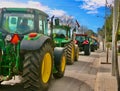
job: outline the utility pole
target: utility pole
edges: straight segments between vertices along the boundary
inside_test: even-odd
[[[119,3],[120,5],[120,0],[114,0],[113,14],[113,24],[112,37],[112,75],[115,76],[116,76],[117,80],[118,87],[118,91],[120,91],[120,87],[119,74],[118,62],[117,49],[117,35],[118,29],[119,15],[119,5],[120,7]]]
[[[117,59],[116,52],[116,44],[117,38],[116,40],[117,31],[117,27],[118,23],[117,25],[118,21],[117,23],[118,19],[117,21],[118,17],[117,19],[118,15],[118,12],[119,0],[114,0],[113,14],[113,24],[112,37],[112,75],[115,76],[115,74],[116,68],[115,70],[116,66],[115,68],[116,64],[115,66],[116,62],[116,57]]]

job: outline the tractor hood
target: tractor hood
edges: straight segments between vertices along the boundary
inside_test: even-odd
[[[54,38],[54,42],[57,43],[67,43],[71,41],[71,39],[61,38]]]
[[[37,40],[38,39],[42,36],[44,35],[42,34],[34,33],[30,33],[26,35],[25,35],[23,40]]]
[[[60,38],[54,38],[54,41],[55,45],[59,46],[60,47],[65,47],[63,46],[71,41],[71,39],[61,38]]]

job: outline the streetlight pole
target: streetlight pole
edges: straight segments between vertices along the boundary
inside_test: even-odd
[[[120,15],[119,17],[119,12],[120,6],[119,8],[120,4],[120,0],[114,0],[113,14],[113,24],[112,37],[112,75],[115,76],[116,75],[118,87],[118,91],[120,91],[120,86],[119,73],[118,60],[117,51],[117,47],[116,49],[117,45],[117,39],[118,25]]]
[[[117,32],[117,27],[118,23],[117,25],[118,21],[117,23],[118,19],[118,12],[119,0],[114,0],[113,14],[113,24],[112,37],[112,75],[115,75],[116,73],[116,62],[117,58],[116,53],[117,52],[116,48],[116,44],[117,38],[116,40]]]

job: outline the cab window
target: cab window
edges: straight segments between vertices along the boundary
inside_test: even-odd
[[[5,13],[3,16],[2,24],[2,28],[6,31],[10,33],[18,33],[22,34],[26,32],[29,32],[34,29],[34,15],[30,14],[26,14],[22,13],[24,14],[14,13]]]
[[[43,34],[44,32],[44,25],[42,16],[39,16],[39,32]]]
[[[41,15],[39,17],[39,32],[43,34],[47,34],[47,18]]]

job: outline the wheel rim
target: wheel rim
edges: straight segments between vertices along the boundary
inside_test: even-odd
[[[51,74],[52,60],[50,53],[46,53],[43,58],[42,65],[42,79],[44,83],[47,83],[49,79]]]
[[[74,48],[72,46],[71,58],[72,63],[74,60]]]
[[[61,71],[64,72],[65,67],[66,63],[66,59],[64,55],[62,58],[61,67]]]

